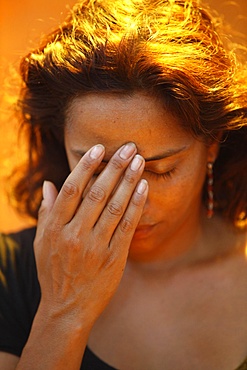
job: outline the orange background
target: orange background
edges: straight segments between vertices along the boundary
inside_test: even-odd
[[[10,173],[11,168],[20,160],[22,153],[18,146],[15,129],[16,124],[10,113],[10,109],[6,103],[6,85],[15,92],[15,88],[11,83],[11,68],[18,66],[19,59],[23,55],[34,45],[38,42],[39,38],[42,33],[47,33],[51,28],[56,26],[64,18],[69,6],[71,7],[76,1],[72,0],[0,0],[0,107],[0,231],[13,231],[30,224],[30,221],[18,216],[9,206],[5,192],[8,185],[6,178]],[[206,2],[223,14],[226,19],[238,31],[247,34],[246,23],[247,25],[247,1],[243,0],[235,1],[211,0]]]

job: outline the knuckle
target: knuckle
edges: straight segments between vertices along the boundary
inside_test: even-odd
[[[61,226],[54,223],[48,223],[46,226],[45,231],[45,235],[52,239],[57,239],[61,234]]]
[[[108,268],[112,268],[116,263],[116,259],[114,255],[113,254],[109,254],[109,255],[105,263],[105,266]]]
[[[132,222],[127,218],[123,218],[120,224],[120,228],[123,233],[128,233],[132,231],[134,227],[133,222]]]
[[[74,197],[78,196],[80,192],[80,190],[78,186],[73,182],[72,181],[68,181],[67,183],[66,181],[62,188],[63,195],[67,198]]]
[[[122,265],[124,266],[125,265],[125,261],[117,254],[113,253],[109,253],[104,265],[104,266],[106,269],[110,269],[114,268],[115,269],[117,268],[117,274],[116,273],[115,276],[116,280],[117,279],[119,275],[116,275],[119,274],[121,274],[121,276],[124,269],[122,266]],[[113,248],[114,250],[114,247]]]
[[[106,193],[105,193],[104,189],[98,186],[95,185],[89,190],[88,195],[89,199],[95,202],[99,202],[103,201],[106,197]]]
[[[89,171],[92,169],[92,163],[88,160],[86,159],[82,161],[81,164],[82,171],[88,172]]]
[[[123,214],[123,208],[120,204],[115,202],[112,202],[107,205],[107,209],[109,213],[115,216],[118,216]]]
[[[124,177],[124,180],[129,184],[133,184],[135,182],[135,178],[132,173],[126,173]]]
[[[131,202],[135,207],[142,207],[144,202],[143,197],[140,196],[136,194],[132,197]]]
[[[114,158],[108,163],[116,170],[122,170],[124,167],[123,163],[115,158]]]
[[[81,241],[77,234],[75,233],[76,234],[64,236],[64,238],[66,245],[68,245],[70,250],[74,252],[77,252],[81,250]]]

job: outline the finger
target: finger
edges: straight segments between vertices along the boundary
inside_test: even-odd
[[[53,208],[52,213],[52,219],[55,224],[60,225],[64,225],[71,221],[76,211],[82,200],[82,195],[85,188],[92,177],[96,169],[102,161],[105,151],[104,147],[99,144],[90,149],[82,158],[67,178],[64,183],[59,193]]]
[[[140,155],[136,155],[127,169],[114,193],[108,202],[95,226],[94,230],[95,234],[101,235],[102,240],[109,242],[113,234],[115,229],[119,223],[122,217],[125,212],[133,193],[140,178],[143,172],[145,164],[145,160]]]
[[[88,191],[84,199],[82,204],[79,208],[76,216],[73,221],[76,223],[78,228],[89,229],[93,228],[95,224],[100,216],[107,202],[113,191],[116,187],[137,150],[137,149],[134,143],[128,143],[119,149],[113,156],[105,168],[91,187]]]
[[[42,190],[43,194],[43,199],[39,210],[38,219],[38,225],[44,224],[47,220],[47,218],[53,207],[58,194],[57,190],[55,186],[52,182],[48,181],[44,181]]]
[[[119,249],[125,248],[130,245],[132,239],[137,226],[140,220],[144,208],[148,193],[148,183],[146,179],[141,179],[136,188],[133,194],[126,210],[117,227],[111,240],[110,247],[113,253],[119,253]],[[128,250],[125,251],[128,253]]]
[[[38,219],[37,228],[34,246],[39,245],[39,241],[43,236],[43,234],[48,217],[52,210],[58,193],[56,188],[54,184],[52,182],[48,181],[44,181],[42,190],[43,192],[43,200],[42,200],[38,215]]]

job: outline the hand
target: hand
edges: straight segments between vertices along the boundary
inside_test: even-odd
[[[97,145],[89,150],[78,163],[66,180],[58,195],[53,183],[45,182],[43,190],[44,196],[39,213],[37,232],[34,244],[38,275],[41,288],[41,302],[49,315],[66,315],[94,322],[105,308],[119,285],[125,266],[131,241],[141,215],[147,197],[148,187],[146,180],[139,181],[143,171],[145,163],[143,158],[136,154],[137,149],[133,143],[129,143],[118,150],[95,181],[92,182],[93,174],[100,164],[104,156],[104,149],[102,145]]]

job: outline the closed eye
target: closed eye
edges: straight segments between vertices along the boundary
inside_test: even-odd
[[[163,178],[164,179],[170,179],[172,177],[176,170],[176,167],[175,167],[170,170],[162,173],[160,173],[146,169],[145,168],[145,173],[148,173],[150,177],[153,177],[157,179]],[[93,176],[95,177],[99,176],[102,171],[106,166],[101,164],[100,167],[96,171]]]
[[[176,168],[175,167],[170,170],[162,173],[158,173],[153,171],[147,170],[144,171],[150,175],[150,176],[155,178],[158,179],[162,178],[168,180],[166,179],[170,179],[174,174],[176,170]]]

